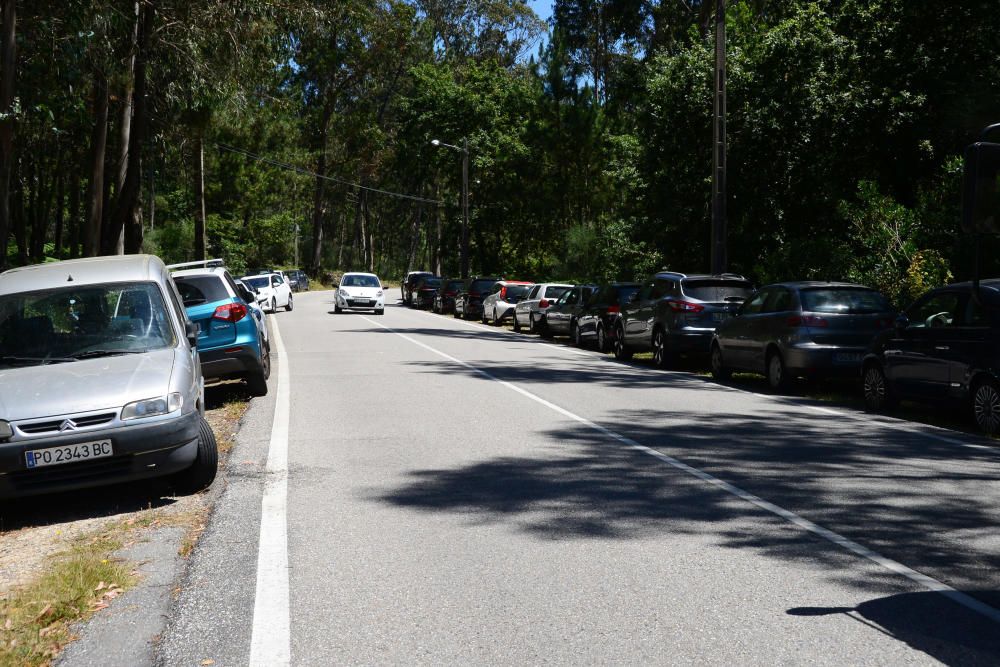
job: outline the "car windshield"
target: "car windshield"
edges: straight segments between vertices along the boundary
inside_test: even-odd
[[[683,291],[688,297],[707,302],[742,302],[752,295],[752,285],[747,281],[710,279],[711,280],[688,280],[683,282]]]
[[[878,292],[874,290],[857,288],[824,288],[804,290],[801,293],[802,311],[829,313],[867,314],[886,312],[892,310],[886,299]]]
[[[380,287],[379,281],[375,276],[367,275],[345,275],[342,279],[340,285],[342,287]]]
[[[175,334],[159,288],[155,283],[125,283],[119,284],[82,286],[0,296],[0,366],[5,368],[75,361],[91,358],[138,353],[171,347],[176,344]]]
[[[242,278],[243,282],[251,286],[255,289],[265,288],[270,286],[270,282],[268,276],[263,276],[259,277],[246,277]]]
[[[216,301],[227,300],[230,296],[224,285],[222,278],[214,275],[201,275],[199,276],[183,276],[174,278],[175,283],[182,298],[185,307],[190,307]]]

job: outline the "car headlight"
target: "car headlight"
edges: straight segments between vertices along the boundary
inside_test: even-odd
[[[350,296],[348,292],[344,289],[340,289],[338,292],[340,295],[346,298]]]
[[[0,440],[7,439],[13,436],[13,430],[9,422],[4,420],[0,420]]]
[[[162,397],[137,401],[126,405],[122,410],[121,419],[126,420],[141,418],[171,413],[181,408],[183,404],[183,397],[181,393],[175,392]]]

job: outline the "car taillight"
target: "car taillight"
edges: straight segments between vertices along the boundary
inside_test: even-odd
[[[606,311],[607,314],[619,314],[620,312],[620,307],[616,305],[612,305],[607,308]]]
[[[547,308],[550,306],[550,302],[546,299],[541,299],[539,303],[539,308]]]
[[[500,291],[499,298],[501,300],[506,300],[507,287],[502,287]]]
[[[704,305],[683,301],[669,301],[668,304],[671,309],[675,312],[688,313],[701,313],[704,309]]]
[[[452,297],[456,295],[456,292],[452,291],[446,291],[444,294],[444,296],[448,297]]]
[[[824,328],[828,326],[828,322],[824,318],[817,316],[803,315],[801,316],[792,316],[787,321],[788,326],[793,327],[811,327]]]
[[[248,307],[241,303],[231,303],[217,307],[213,314],[212,318],[215,319],[234,323],[239,321],[248,315]]]

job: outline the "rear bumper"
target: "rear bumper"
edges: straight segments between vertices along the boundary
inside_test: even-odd
[[[708,355],[710,352],[710,348],[714,333],[714,329],[698,329],[690,330],[682,329],[682,330],[669,332],[667,336],[669,346],[674,350],[678,352],[687,354]]]
[[[202,373],[206,380],[260,373],[262,369],[259,352],[254,346],[247,344],[236,344],[212,350],[199,351],[199,356],[201,361]]]
[[[821,346],[813,344],[790,346],[782,350],[783,357],[786,367],[794,373],[807,375],[820,374],[830,376],[852,376],[859,375],[862,363],[867,351],[865,347],[831,346]]]
[[[139,425],[132,425],[103,430],[0,444],[0,500],[107,485],[161,476],[184,470],[193,464],[197,455],[200,414],[196,411],[176,418]],[[28,469],[25,460],[25,451],[97,441],[106,439],[112,440],[113,456],[94,460]]]

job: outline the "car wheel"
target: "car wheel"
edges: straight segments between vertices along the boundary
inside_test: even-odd
[[[344,311],[343,310],[339,305],[335,304],[334,313],[336,314],[340,314]]]
[[[495,326],[499,326],[499,323],[496,310],[495,307],[492,314],[492,325]]]
[[[199,433],[197,445],[197,454],[194,463],[187,469],[175,474],[173,480],[173,487],[182,493],[195,493],[210,486],[216,476],[218,465],[218,451],[215,436],[210,425],[203,417],[199,417]]]
[[[376,309],[375,308],[374,313],[376,316],[380,316],[384,315],[384,309]]]
[[[273,296],[271,301],[270,308],[270,312],[275,313],[277,312],[277,309],[276,300]]]
[[[606,353],[610,350],[605,327],[603,323],[598,323],[596,332],[597,338],[597,347],[599,352]]]
[[[260,372],[247,376],[246,381],[250,392],[252,396],[265,396],[268,392],[267,380],[270,375],[270,351],[265,349],[261,359],[261,368]]]
[[[673,361],[673,357],[672,352],[668,348],[667,338],[665,333],[662,329],[658,329],[654,335],[653,342],[653,359],[656,366],[662,368],[669,367]]]
[[[770,387],[773,391],[782,391],[787,389],[789,382],[788,373],[780,353],[774,350],[767,358],[767,380]]]
[[[286,305],[285,308],[286,312],[289,312],[293,310],[293,298],[291,294],[289,294],[288,300]]]
[[[570,336],[573,343],[577,347],[583,347],[583,343],[581,335],[578,324],[575,320],[570,323]]]
[[[554,338],[554,334],[550,327],[548,326],[547,321],[540,321],[537,326],[540,337],[550,340]]]
[[[516,332],[520,333],[521,331],[521,327],[515,310],[515,312],[513,316],[513,328],[514,332]]]
[[[714,343],[711,348],[710,361],[711,372],[715,380],[721,382],[725,382],[730,380],[732,376],[732,372],[729,368],[725,366],[721,347],[718,343]]]
[[[440,314],[440,309],[436,301],[432,304],[432,312],[436,314]]]
[[[537,328],[535,322],[534,315],[529,312],[529,316],[528,331],[529,333],[533,334],[537,333]]]
[[[974,417],[977,425],[986,435],[995,435],[1000,432],[1000,388],[994,380],[986,379],[978,383],[973,393],[973,407]]]
[[[876,363],[872,363],[865,370],[863,376],[863,393],[866,409],[873,412],[878,412],[892,407],[895,403],[882,367]]]
[[[617,328],[613,351],[616,359],[624,361],[627,361],[631,359],[633,355],[633,351],[627,347],[625,341],[624,330],[621,326]]]

